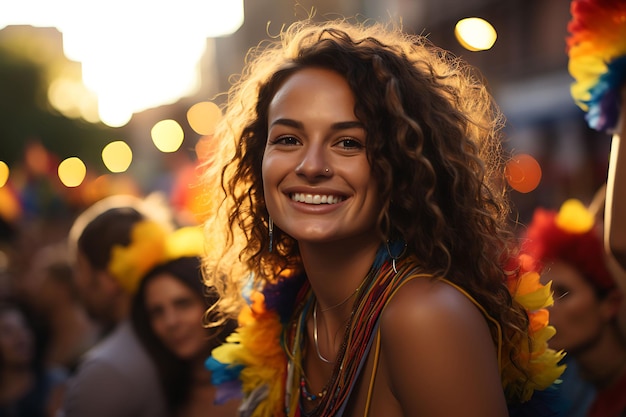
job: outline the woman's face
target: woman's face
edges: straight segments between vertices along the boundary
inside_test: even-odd
[[[596,341],[602,331],[607,330],[610,323],[611,317],[604,302],[598,298],[592,285],[570,264],[561,261],[557,261],[548,265],[542,277],[544,283],[552,280],[552,288],[554,292],[554,304],[550,309],[550,322],[556,329],[556,335],[549,341],[550,347],[558,350],[563,349],[569,352],[573,355]]]
[[[17,367],[21,368],[30,366],[33,359],[34,351],[34,335],[25,318],[19,310],[15,309],[8,309],[0,312],[0,359],[4,367]]]
[[[266,205],[272,219],[281,229],[299,242],[329,242],[350,239],[375,239],[376,218],[381,208],[375,181],[372,177],[366,153],[366,130],[354,113],[355,99],[345,79],[336,72],[318,68],[301,69],[289,77],[276,93],[269,106],[268,117],[268,136],[262,164],[263,181]]]
[[[205,311],[205,306],[201,297],[187,286],[171,275],[164,273],[152,278],[145,288],[145,305],[153,331],[166,347],[178,357],[185,360],[193,359],[207,350],[207,333],[202,324],[203,315]]]

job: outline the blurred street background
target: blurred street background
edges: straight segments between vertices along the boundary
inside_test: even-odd
[[[0,216],[3,241],[10,251],[24,251],[22,262],[28,262],[27,254],[67,233],[67,228],[77,213],[104,196],[119,193],[159,196],[175,210],[179,223],[196,223],[203,220],[195,215],[206,197],[195,184],[196,166],[210,152],[212,131],[231,78],[241,70],[247,51],[266,37],[277,34],[282,26],[314,14],[314,19],[345,17],[401,22],[405,31],[427,35],[435,44],[450,51],[479,68],[507,118],[505,149],[515,157],[508,171],[515,218],[524,224],[538,205],[557,209],[565,199],[573,197],[589,203],[606,178],[610,137],[590,130],[571,97],[565,42],[570,14],[567,0],[215,0],[171,2],[132,0],[74,2],[70,0],[45,1],[25,0],[0,3]],[[495,43],[481,48],[463,36],[460,20],[478,17],[496,32]],[[480,30],[471,25],[469,36]]]

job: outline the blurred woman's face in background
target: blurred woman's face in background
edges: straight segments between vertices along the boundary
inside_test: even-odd
[[[166,347],[178,357],[185,360],[195,359],[198,355],[204,354],[208,346],[207,337],[207,332],[202,323],[204,313],[206,308],[202,298],[186,285],[170,274],[161,274],[152,278],[146,286],[145,293],[145,304],[153,331]]]
[[[552,288],[554,292],[554,304],[550,309],[550,322],[556,329],[556,335],[549,341],[550,347],[559,350],[563,349],[573,355],[596,342],[604,329],[610,325],[610,319],[603,308],[603,301],[597,295],[593,286],[579,271],[569,264],[561,261],[556,261],[547,266],[542,276],[542,282],[552,281]]]
[[[0,312],[0,362],[4,368],[29,368],[34,358],[34,335],[25,318],[19,310],[15,309],[7,309]]]

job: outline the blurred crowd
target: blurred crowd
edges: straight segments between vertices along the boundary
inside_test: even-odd
[[[234,329],[234,322],[221,323],[218,327],[207,326],[206,313],[215,298],[204,285],[201,272],[201,252],[203,237],[199,222],[190,220],[162,195],[155,194],[145,198],[122,194],[104,197],[87,207],[49,219],[40,218],[17,222],[2,221],[2,238],[0,246],[0,417],[144,415],[148,417],[201,415],[213,407],[215,393],[204,363],[212,348]],[[216,409],[216,415],[234,415],[234,404]],[[176,244],[168,243],[171,239],[178,239]]]

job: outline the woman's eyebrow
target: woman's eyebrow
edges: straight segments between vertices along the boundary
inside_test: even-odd
[[[350,121],[338,122],[332,124],[331,127],[332,130],[342,130],[354,128],[359,128],[364,129],[364,124],[357,120],[354,121]],[[282,118],[273,121],[270,125],[270,127],[276,125],[281,125],[295,128],[300,129],[304,129],[303,123],[292,119]]]

